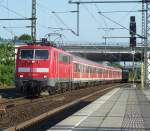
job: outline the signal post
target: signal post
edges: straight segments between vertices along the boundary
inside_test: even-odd
[[[130,25],[129,29],[130,37],[130,45],[132,52],[132,63],[133,61],[132,70],[132,75],[133,73],[132,78],[133,76],[132,81],[132,87],[135,87],[134,80],[135,82],[135,73],[134,58],[135,53],[136,41],[136,36],[135,38],[136,32],[136,27],[135,16],[131,16],[130,19]]]

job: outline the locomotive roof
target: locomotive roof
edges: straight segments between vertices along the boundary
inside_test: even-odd
[[[26,45],[18,47],[19,49],[23,48],[23,49],[36,48],[42,48],[40,49],[47,48],[53,48],[51,46],[47,46],[35,45]]]

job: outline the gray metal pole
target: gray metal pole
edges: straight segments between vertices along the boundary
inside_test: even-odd
[[[32,26],[31,31],[31,36],[33,41],[36,41],[36,0],[32,0],[32,15],[31,28]]]
[[[79,12],[80,14],[79,9],[79,2],[77,5],[77,36],[79,36]]]
[[[132,63],[133,61],[132,65],[133,67],[132,68],[133,78],[132,83],[134,88],[135,75],[135,68],[134,63],[135,65],[134,61],[135,51],[135,47],[133,47],[132,52]]]

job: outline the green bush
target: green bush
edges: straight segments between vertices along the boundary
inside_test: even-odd
[[[0,82],[4,85],[13,85],[14,83],[14,66],[12,65],[2,65],[4,64],[0,65]]]
[[[15,66],[15,52],[14,54],[15,50],[14,45],[10,43],[5,43],[7,44],[1,44],[0,47],[0,84],[5,85],[12,85],[14,84],[14,80]]]

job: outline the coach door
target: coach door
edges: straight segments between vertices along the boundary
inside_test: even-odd
[[[71,83],[72,79],[73,75],[72,77],[73,73],[72,75],[73,72],[73,69],[72,58],[73,57],[69,56],[69,80]]]

